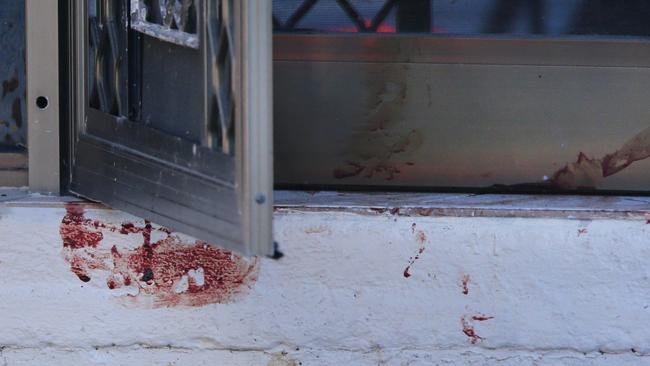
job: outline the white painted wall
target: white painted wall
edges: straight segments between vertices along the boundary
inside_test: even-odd
[[[108,289],[100,269],[87,284],[71,273],[59,232],[65,208],[57,204],[46,207],[2,207],[0,216],[0,364],[9,365],[479,365],[650,365],[650,259],[650,226],[643,220],[585,220],[529,218],[407,217],[383,214],[277,211],[274,230],[285,256],[278,261],[263,258],[253,287],[231,303],[189,307],[156,308],[127,300],[121,291]],[[106,209],[89,209],[86,217],[113,224],[139,220],[126,214]],[[474,343],[463,330],[463,320],[480,338]],[[405,268],[421,248],[425,249],[410,268],[411,277],[404,277]],[[463,278],[469,278],[468,293],[464,295]],[[140,234],[132,234],[124,238],[126,245]],[[484,321],[472,320],[472,316],[494,317]]]

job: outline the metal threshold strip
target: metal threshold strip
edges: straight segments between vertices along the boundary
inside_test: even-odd
[[[324,191],[320,192],[290,191],[275,191],[275,205],[276,213],[285,211],[326,212],[346,212],[373,215],[464,217],[550,218],[587,220],[592,219],[617,219],[646,220],[650,218],[650,197],[622,196],[570,196],[548,195],[459,194],[447,193],[398,193],[386,192],[376,193]]]

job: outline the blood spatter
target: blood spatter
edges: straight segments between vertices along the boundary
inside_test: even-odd
[[[357,133],[352,134],[348,142],[345,154],[346,160],[342,165],[333,170],[333,174],[336,179],[342,179],[359,176],[369,179],[373,178],[378,179],[392,180],[402,173],[402,168],[412,166],[412,154],[423,145],[423,133],[418,130],[405,130],[403,123],[402,109],[406,100],[407,86],[404,71],[387,70],[386,75],[390,74],[391,81],[387,82],[383,79],[370,81],[367,86],[368,96],[366,107],[368,112],[364,124]]]
[[[569,163],[555,173],[549,181],[552,185],[562,189],[590,189],[597,188],[598,184],[602,179],[618,173],[637,161],[643,160],[650,157],[650,128],[646,128],[635,135],[616,151],[606,155],[601,158],[590,158],[582,152],[579,153],[577,161],[573,163]]]
[[[602,165],[600,160],[587,157],[585,153],[580,152],[576,162],[566,164],[563,168],[554,173],[550,180],[551,185],[561,189],[595,189],[603,177]]]
[[[403,276],[406,278],[409,278],[411,276],[410,271],[410,267],[412,266],[408,265],[403,272]]]
[[[462,286],[462,292],[464,295],[468,295],[469,294],[469,290],[470,276],[467,274],[466,274],[462,276],[462,282],[461,280]]]
[[[61,222],[60,233],[63,240],[64,257],[70,265],[71,270],[82,282],[90,282],[95,275],[105,277],[108,291],[129,287],[128,294],[120,297],[131,303],[155,307],[184,306],[200,306],[212,303],[224,303],[236,300],[237,296],[246,292],[256,282],[259,265],[257,259],[247,260],[227,250],[199,241],[189,241],[165,228],[156,227],[147,221],[143,224],[129,223],[114,225],[86,218],[83,205],[78,204],[66,206],[66,214]],[[110,245],[104,234],[108,232],[123,235],[141,234],[143,243],[135,248],[120,247],[120,243],[112,236]],[[164,233],[166,238],[152,242],[152,231]]]
[[[181,242],[178,237],[172,235],[151,245],[150,248],[143,246],[127,253],[114,253],[115,266],[112,272],[112,277],[135,278],[141,293],[149,295],[155,307],[181,305],[198,306],[216,302],[227,302],[255,281],[257,276],[257,260],[249,262],[229,251],[214,247],[204,242],[198,241],[189,246]],[[115,287],[120,287],[119,282]]]
[[[122,223],[120,230],[120,233],[126,235],[126,234],[139,232],[136,227],[133,223],[128,222],[126,223]]]
[[[333,177],[336,179],[343,179],[357,176],[361,174],[366,168],[366,167],[357,163],[353,162],[346,162],[345,166],[339,168],[333,169]]]
[[[469,337],[471,341],[472,344],[476,344],[479,340],[485,339],[476,334],[475,330],[471,325],[467,324],[463,324],[463,328],[462,329],[463,333]]]
[[[433,208],[415,208],[414,211],[417,215],[422,216],[430,216],[433,214],[434,210]]]
[[[111,279],[110,278],[107,282],[107,287],[110,289],[114,289],[116,288],[116,284],[115,280]]]
[[[103,233],[98,230],[98,226],[94,224],[94,222],[84,217],[84,209],[82,205],[71,204],[66,206],[66,214],[63,219],[60,228],[60,235],[62,238],[64,247],[76,249],[88,247],[97,247],[103,238]]]
[[[427,237],[425,233],[422,231],[417,231],[416,236],[418,243],[422,244],[426,242],[427,241]]]
[[[479,321],[485,321],[493,319],[495,317],[490,316],[480,315],[474,315],[473,317],[472,315],[472,320]]]
[[[633,163],[650,157],[650,128],[646,128],[638,133],[624,144],[623,146],[614,153],[606,155],[602,160],[602,166],[603,176],[606,177],[615,174],[624,169]]]
[[[481,315],[476,315],[470,316],[466,315],[461,317],[461,321],[462,331],[467,337],[469,337],[472,344],[476,344],[480,341],[485,339],[477,334],[473,324],[472,323],[473,321],[477,321],[481,322],[493,319],[493,317],[491,317],[480,314]]]
[[[410,270],[411,268],[425,250],[424,244],[428,241],[425,233],[419,229],[416,233],[415,231],[416,225],[415,223],[411,225],[412,233],[415,233],[416,239],[421,246],[418,250],[415,256],[409,258],[409,261],[407,266],[403,272],[403,276],[408,279],[411,275]]]
[[[425,248],[421,247],[418,251],[416,255],[410,258],[409,257],[409,262],[403,273],[404,278],[409,278],[411,275],[410,270],[414,263],[419,259],[421,254],[424,252]]]

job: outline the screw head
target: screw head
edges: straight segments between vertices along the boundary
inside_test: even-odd
[[[255,198],[255,202],[258,204],[264,204],[266,202],[266,198],[264,194],[257,194]]]

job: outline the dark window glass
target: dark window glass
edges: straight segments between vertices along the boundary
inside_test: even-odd
[[[24,148],[26,144],[26,117],[25,94],[26,81],[25,74],[25,50],[24,1],[0,1],[0,51],[0,83],[2,87],[0,94],[0,151]]]
[[[550,35],[646,36],[650,34],[650,2],[642,0],[418,0],[274,0],[273,7],[275,19],[276,31],[303,32],[380,32],[384,33],[403,32],[422,32],[439,34],[468,35],[505,34],[522,36],[527,35]]]

